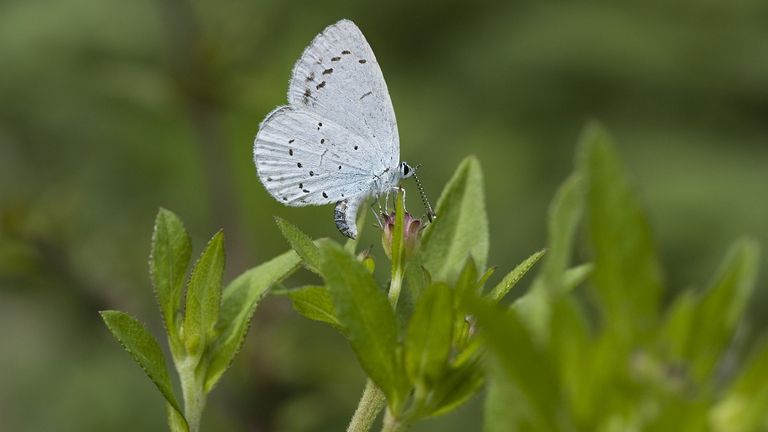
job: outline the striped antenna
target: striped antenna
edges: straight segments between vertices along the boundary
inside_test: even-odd
[[[425,191],[416,173],[420,167],[421,163],[414,168],[413,176],[416,182],[418,190],[422,200],[424,206],[427,212],[427,217],[430,223],[438,216],[434,212],[430,203],[426,196]]]

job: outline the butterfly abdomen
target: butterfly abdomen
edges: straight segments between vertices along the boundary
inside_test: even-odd
[[[357,235],[356,222],[356,216],[359,203],[354,203],[350,204],[349,200],[338,201],[334,209],[334,220],[338,230],[344,235],[350,238],[355,239]]]

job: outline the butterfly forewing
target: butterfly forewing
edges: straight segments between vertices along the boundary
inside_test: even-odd
[[[277,200],[287,205],[296,206],[330,204],[369,192],[374,177],[369,173],[374,172],[375,153],[371,147],[365,145],[365,141],[342,126],[313,112],[290,106],[284,106],[273,111],[262,124],[256,138],[254,153],[258,175],[268,191]]]
[[[347,19],[328,27],[313,40],[294,67],[288,94],[289,104],[314,112],[346,129],[363,140],[362,146],[371,148],[370,152],[377,163],[375,171],[380,172],[385,169],[396,167],[399,161],[399,142],[396,121],[388,90],[378,63],[368,43],[356,25]]]

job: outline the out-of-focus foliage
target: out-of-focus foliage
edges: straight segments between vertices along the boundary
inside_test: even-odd
[[[353,19],[365,33],[382,65],[398,118],[404,160],[425,164],[419,173],[430,196],[437,193],[461,158],[473,152],[484,165],[490,232],[489,264],[508,269],[545,243],[545,206],[570,168],[573,139],[587,118],[600,118],[616,136],[623,156],[642,188],[641,202],[647,203],[667,286],[676,292],[699,288],[716,269],[724,245],[746,232],[763,245],[768,237],[768,201],[762,199],[768,179],[768,6],[764,1],[534,2],[480,0],[476,2],[230,2],[166,0],[124,2],[75,0],[6,1],[0,4],[0,333],[0,430],[163,430],[162,397],[114,344],[94,311],[117,307],[145,320],[152,334],[161,334],[163,322],[150,295],[145,263],[151,221],[160,205],[183,214],[195,245],[205,244],[203,234],[225,229],[228,255],[225,280],[284,251],[286,245],[272,223],[273,214],[289,218],[314,238],[336,236],[329,208],[287,208],[272,200],[259,185],[251,159],[252,139],[263,116],[284,101],[291,67],[313,35],[341,17]],[[241,354],[207,406],[207,426],[213,430],[341,430],[355,405],[364,377],[345,341],[331,329],[297,316],[286,298],[265,299]],[[413,429],[449,431],[471,429],[480,417],[479,399],[467,407]],[[740,335],[748,342],[767,324],[765,272],[758,274],[755,294],[746,306],[754,324]],[[747,396],[760,375],[757,371],[734,386],[733,393]],[[717,411],[723,420],[747,406],[733,399]],[[296,275],[297,285],[318,283],[310,274]],[[359,243],[379,245],[373,229]],[[667,291],[659,300],[666,310],[674,293]],[[677,309],[692,308],[693,299],[674,304]],[[376,261],[385,259],[374,246]]]
[[[768,429],[768,382],[764,380],[768,367],[763,361],[768,347],[764,339],[757,343],[739,343],[737,329],[744,324],[745,305],[752,297],[760,250],[753,240],[741,240],[732,247],[711,284],[703,291],[687,290],[675,296],[665,307],[659,301],[666,288],[659,274],[661,270],[645,216],[625,178],[608,137],[594,126],[585,133],[574,177],[565,182],[552,206],[551,220],[575,227],[584,212],[585,242],[594,266],[588,279],[588,292],[562,290],[566,267],[552,263],[560,258],[566,266],[570,260],[574,231],[557,229],[557,224],[550,224],[549,239],[550,251],[532,289],[511,306],[501,309],[479,302],[472,308],[485,341],[494,355],[490,390],[486,403],[485,431],[533,430],[637,431],[644,430],[685,431],[756,431]]]
[[[183,408],[174,392],[167,369],[167,361],[157,341],[141,323],[127,313],[111,310],[100,312],[107,327],[153,382],[166,400],[169,429],[173,432],[198,432],[207,396],[233,361],[242,344],[256,307],[268,289],[298,269],[300,258],[292,250],[242,274],[222,291],[222,277],[225,264],[225,254],[222,231],[215,233],[190,271],[185,289],[183,285],[189,264],[191,246],[188,235],[180,219],[170,211],[161,208],[156,218],[150,258],[150,271],[165,327],[172,362],[177,372],[182,392]]]

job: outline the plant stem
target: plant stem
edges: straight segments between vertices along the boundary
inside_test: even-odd
[[[400,420],[392,416],[388,408],[385,414],[384,420],[381,432],[402,432],[406,430],[408,425]]]
[[[347,432],[364,432],[370,430],[379,413],[384,406],[385,398],[381,390],[369,379],[366,384],[365,388],[357,408],[353,416],[347,429]]]
[[[203,386],[202,380],[199,380],[195,372],[200,359],[190,356],[188,356],[180,362],[177,366],[183,394],[185,415],[189,428],[189,432],[198,432],[202,414],[206,401],[206,395]]]
[[[388,295],[390,301],[394,309],[396,309],[402,286],[403,276],[403,269],[398,267],[393,269],[392,278]]]

